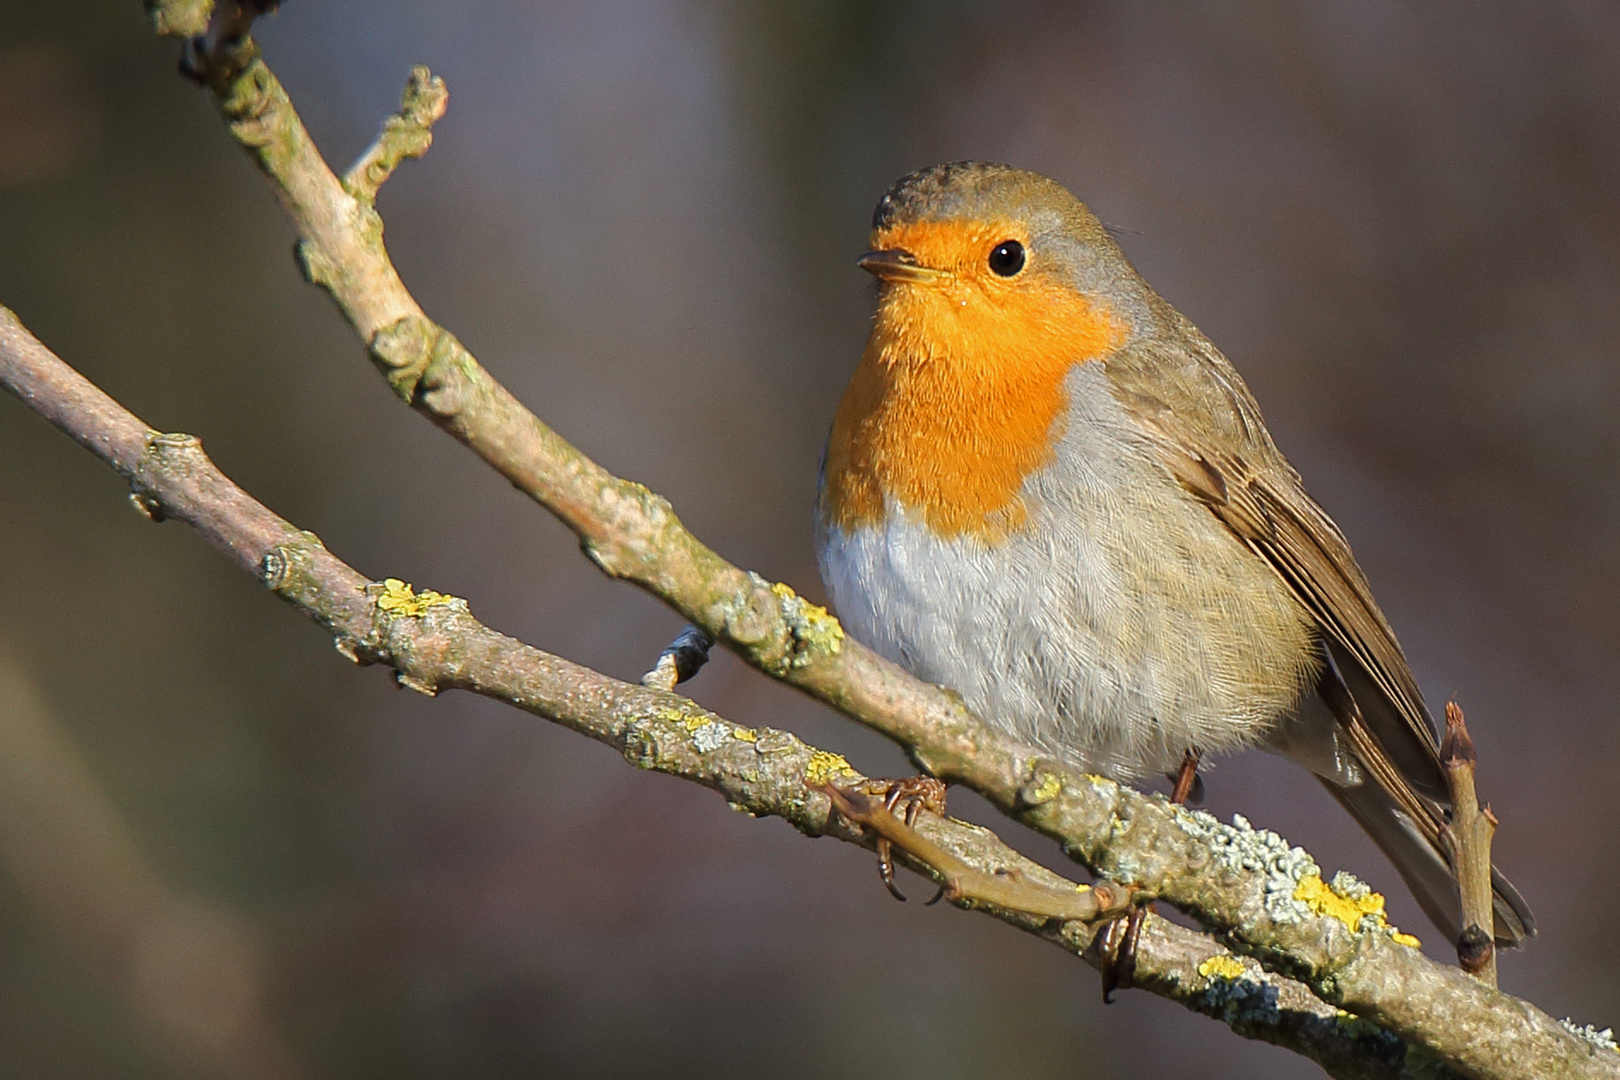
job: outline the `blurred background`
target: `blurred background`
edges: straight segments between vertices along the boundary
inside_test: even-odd
[[[1535,905],[1543,936],[1503,962],[1503,987],[1583,1023],[1620,1021],[1615,677],[1620,648],[1620,10],[1599,0],[1267,3],[568,3],[291,0],[257,35],[320,145],[340,169],[370,141],[415,62],[447,77],[452,104],[426,160],[405,165],[380,197],[393,256],[418,299],[536,412],[606,466],[666,494],[696,533],[732,560],[820,598],[809,527],[819,447],[866,333],[873,288],[856,266],[874,201],[898,174],[941,159],[1000,158],[1056,177],[1096,208],[1152,283],[1226,350],[1259,398],[1275,436],[1353,542],[1434,706],[1456,694],[1480,745],[1482,789],[1501,817],[1497,859]],[[1314,1077],[1316,1067],[1140,992],[1103,1008],[1094,971],[1048,946],[978,916],[889,900],[866,853],[732,814],[712,792],[628,768],[608,749],[509,709],[459,694],[428,701],[342,659],[324,637],[182,528],[142,522],[111,472],[7,396],[0,400],[0,1074],[33,1077],[819,1077],[1050,1077],[1101,1074]],[[365,573],[459,594],[491,626],[622,678],[637,678],[680,625],[659,603],[592,570],[565,530],[392,397],[327,299],[298,279],[289,224],[133,0],[0,5],[0,300],[55,350],[157,428],[195,432],[229,475]],[[1254,753],[1207,774],[1211,810],[1244,814],[1388,890],[1394,919],[1446,955],[1387,864],[1309,778]],[[722,655],[688,689],[737,722],[787,727],[875,775],[907,771],[889,745]],[[1002,833],[1056,867],[1062,856],[1003,821]],[[993,823],[982,803],[958,793],[955,813]]]

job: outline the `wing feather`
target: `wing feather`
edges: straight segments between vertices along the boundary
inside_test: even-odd
[[[1437,731],[1402,651],[1341,531],[1305,491],[1257,423],[1248,422],[1254,406],[1230,379],[1208,379],[1208,388],[1229,400],[1228,409],[1240,423],[1205,425],[1137,387],[1119,396],[1173,476],[1274,569],[1331,640],[1390,707],[1376,710],[1363,703],[1364,720],[1383,748],[1396,762],[1409,784],[1430,797],[1444,798],[1446,791],[1439,763]],[[1250,437],[1236,449],[1217,445],[1203,433],[1211,430],[1242,431]]]
[[[1267,562],[1320,627],[1333,674],[1322,694],[1337,718],[1349,747],[1399,814],[1383,823],[1376,798],[1327,783],[1383,845],[1400,830],[1393,823],[1404,819],[1431,847],[1425,858],[1445,864],[1440,836],[1449,808],[1449,794],[1440,762],[1437,730],[1401,648],[1339,528],[1305,491],[1299,477],[1270,440],[1254,400],[1223,356],[1183,319],[1179,341],[1138,341],[1105,361],[1116,395],[1168,472],[1260,557]],[[1534,932],[1534,919],[1515,889],[1497,874],[1497,935],[1507,944]],[[1413,855],[1389,851],[1416,891],[1433,885]],[[1454,887],[1448,895],[1423,897],[1432,916],[1456,902]]]

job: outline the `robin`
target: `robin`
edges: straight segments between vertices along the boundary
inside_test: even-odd
[[[897,180],[875,208],[871,248],[858,262],[879,280],[874,330],[834,419],[822,466],[816,533],[821,573],[837,611],[853,635],[924,680],[953,688],[983,720],[1078,768],[1122,781],[1179,772],[1178,797],[1187,795],[1200,755],[1259,746],[1306,766],[1385,851],[1432,921],[1454,943],[1462,927],[1458,887],[1439,838],[1450,809],[1434,723],[1403,654],[1344,538],[1273,443],[1249,390],[1216,346],[1144,281],[1090,210],[1055,181],[1001,164],[964,162],[929,167]],[[1493,869],[1496,941],[1513,946],[1536,930],[1519,891]]]

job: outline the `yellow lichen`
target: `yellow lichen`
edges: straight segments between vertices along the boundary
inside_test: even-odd
[[[859,775],[841,755],[823,750],[815,750],[805,768],[805,782],[807,786],[818,786],[837,778],[855,777]]]
[[[382,583],[382,590],[376,599],[376,605],[382,611],[398,616],[413,618],[421,617],[431,607],[465,604],[460,598],[430,590],[424,590],[417,594],[411,585],[399,579],[389,578]]]
[[[1410,934],[1391,928],[1390,936],[1392,940],[1398,944],[1414,948],[1420,947],[1421,943],[1418,938]]]
[[[1027,795],[1027,801],[1034,805],[1039,805],[1054,799],[1062,790],[1063,786],[1061,778],[1056,773],[1046,773],[1040,779],[1038,783]]]
[[[758,739],[758,734],[754,729],[743,727],[735,727],[732,732],[733,738],[742,741],[757,743]]]
[[[780,602],[782,613],[798,646],[791,662],[794,667],[801,667],[810,663],[820,654],[837,655],[841,649],[844,633],[838,620],[829,613],[825,607],[811,603],[798,596],[788,585],[779,582],[771,585],[770,589]]]
[[[1335,1018],[1335,1023],[1348,1034],[1354,1037],[1359,1037],[1381,1035],[1385,1030],[1375,1023],[1358,1016],[1343,1009],[1336,1009]]]
[[[1216,978],[1232,980],[1245,976],[1248,971],[1241,962],[1229,955],[1215,955],[1202,962],[1197,968],[1198,974],[1206,978]]]
[[[1299,879],[1293,893],[1294,898],[1304,903],[1315,916],[1337,918],[1353,933],[1360,929],[1364,918],[1371,917],[1376,928],[1388,927],[1384,912],[1385,901],[1383,895],[1369,890],[1360,895],[1347,895],[1335,890],[1317,874],[1307,874]]]
[[[700,714],[698,715],[688,716],[684,718],[684,725],[688,733],[694,732],[712,722],[712,718],[707,715]]]

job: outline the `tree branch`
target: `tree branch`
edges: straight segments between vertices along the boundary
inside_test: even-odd
[[[49,351],[0,307],[0,384],[130,481],[132,503],[151,521],[181,520],[307,617],[333,634],[338,650],[356,663],[391,666],[401,685],[425,694],[460,688],[510,704],[614,747],[632,764],[709,786],[743,814],[781,817],[802,833],[872,846],[880,835],[894,841],[907,865],[954,889],[953,904],[987,913],[1097,964],[1094,918],[1117,911],[1127,891],[1116,886],[1080,887],[1009,849],[990,830],[928,814],[911,830],[886,813],[850,801],[848,815],[832,814],[833,787],[856,790],[866,780],[839,755],[811,747],[788,732],[739,726],[669,691],[624,683],[523,644],[476,622],[463,599],[415,589],[397,580],[370,581],[326,550],[317,537],[281,519],[225,477],[191,436],[155,432]],[[1137,948],[1137,985],[1225,1022],[1239,1033],[1296,1050],[1342,1077],[1393,1078],[1414,1075],[1405,1065],[1419,1056],[1397,1037],[1370,1024],[1353,1022],[1298,982],[1265,972],[1195,931],[1152,917]]]

